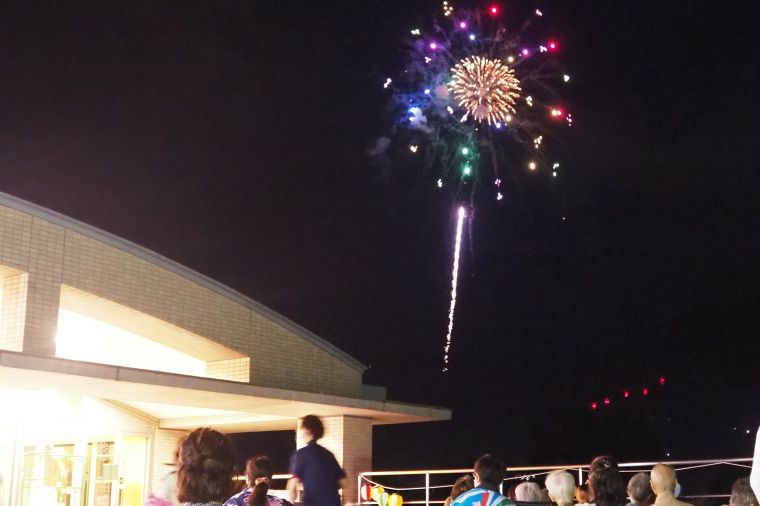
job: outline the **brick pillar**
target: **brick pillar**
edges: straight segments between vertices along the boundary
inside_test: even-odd
[[[31,242],[28,271],[27,300],[23,349],[24,353],[55,356],[55,342],[60,300],[60,290],[64,245],[64,230],[39,219],[33,218],[31,232]]]
[[[23,350],[24,327],[26,316],[26,308],[28,275],[24,273],[19,273],[0,279],[2,290],[2,300],[0,300],[0,349],[19,352]]]
[[[326,435],[318,442],[323,446],[331,451],[346,472],[349,486],[343,490],[343,504],[355,503],[357,499],[357,477],[358,473],[371,470],[372,460],[372,425],[370,419],[350,416],[322,417]],[[303,442],[298,437],[298,430],[296,443],[298,448],[303,447]]]
[[[56,348],[55,339],[59,309],[60,295],[60,283],[54,282],[47,278],[30,274],[28,279],[27,300],[24,331],[23,352],[38,355],[54,356]]]
[[[152,468],[149,474],[151,481],[145,488],[152,493],[162,494],[165,492],[162,487],[162,479],[171,471],[177,468],[167,464],[175,463],[175,455],[180,442],[188,433],[187,431],[179,430],[157,429],[154,436],[152,452]]]

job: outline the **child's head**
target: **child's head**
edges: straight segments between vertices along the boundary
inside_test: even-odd
[[[491,489],[497,489],[502,482],[505,476],[505,467],[503,463],[490,454],[486,454],[477,459],[474,466],[474,475],[476,485],[482,484]]]
[[[590,499],[590,494],[589,489],[587,484],[581,484],[576,489],[575,498],[578,503],[588,503]]]
[[[467,474],[461,476],[457,478],[452,488],[450,498],[455,499],[460,495],[474,487],[472,474]]]

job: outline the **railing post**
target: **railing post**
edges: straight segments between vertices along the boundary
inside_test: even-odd
[[[583,479],[583,469],[584,468],[580,467],[578,469],[578,474],[579,486],[583,485],[584,484]]]
[[[430,496],[430,474],[426,472],[425,475],[425,502],[426,506],[429,506]]]
[[[362,474],[358,472],[357,477],[357,504],[361,504],[362,502],[361,492],[362,478]]]

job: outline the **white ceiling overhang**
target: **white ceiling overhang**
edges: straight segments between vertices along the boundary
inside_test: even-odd
[[[201,426],[211,426],[227,432],[242,432],[295,429],[297,419],[307,414],[316,414],[320,416],[352,416],[370,419],[373,424],[394,424],[450,420],[451,410],[436,407],[338,396],[251,385],[243,383],[91,363],[5,351],[0,351],[0,387],[28,390],[51,390],[62,394],[86,396],[116,402],[155,418],[162,429],[191,429]]]

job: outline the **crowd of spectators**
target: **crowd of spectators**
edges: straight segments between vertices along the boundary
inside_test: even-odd
[[[463,478],[458,479],[445,504],[455,506],[501,506],[505,505],[528,506],[694,506],[689,503],[678,499],[680,489],[674,468],[665,464],[656,464],[649,473],[639,472],[631,476],[626,483],[617,463],[611,456],[604,455],[594,458],[589,467],[587,482],[577,485],[573,474],[563,470],[553,471],[546,476],[543,490],[538,482],[526,481],[507,488],[507,496],[501,496],[499,487],[490,482],[478,485],[479,474],[477,470],[482,458],[493,460],[493,456],[487,455],[475,462],[475,487],[469,490],[465,490]],[[729,506],[760,506],[752,486],[758,474],[754,465],[751,477],[737,480],[732,487]],[[754,462],[760,462],[760,433],[757,454]],[[503,472],[495,478],[505,476]],[[504,469],[503,464],[499,463],[500,468]]]
[[[150,496],[146,501],[145,506],[174,506],[181,503],[187,506],[291,506],[299,497],[299,489],[303,488],[302,506],[341,506],[339,490],[346,486],[346,476],[331,452],[318,444],[325,431],[319,417],[309,415],[302,420],[299,435],[305,446],[293,454],[290,466],[291,477],[287,488],[292,502],[268,493],[273,474],[271,463],[266,456],[251,457],[246,463],[246,482],[242,490],[236,484],[233,445],[227,436],[211,428],[199,428],[187,435],[180,443],[177,454],[177,468],[170,479],[177,487],[163,497]],[[544,480],[545,488],[535,481],[526,481],[509,488],[506,497],[501,492],[507,471],[504,463],[489,453],[476,460],[473,473],[458,477],[444,506],[634,506],[694,506],[678,499],[679,487],[675,469],[667,464],[656,464],[649,473],[637,472],[626,482],[615,459],[608,455],[597,456],[590,463],[587,482],[576,485],[574,476],[570,472],[560,470],[549,473]],[[760,482],[760,431],[751,476],[737,480],[732,487],[729,506],[760,506],[755,493]]]

